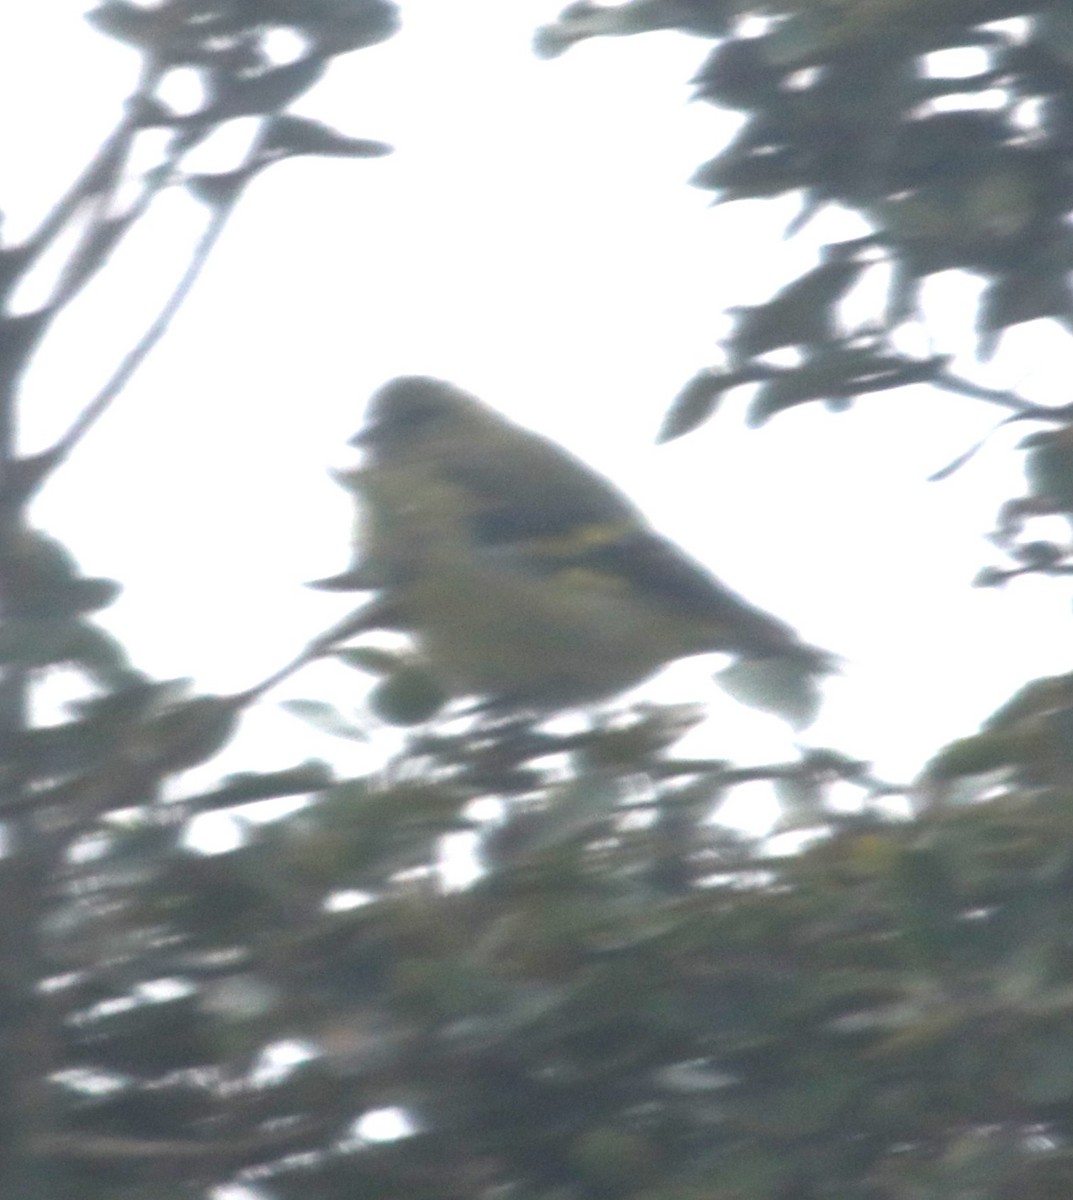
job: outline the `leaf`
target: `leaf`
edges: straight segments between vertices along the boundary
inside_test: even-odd
[[[62,583],[55,583],[34,589],[13,590],[12,606],[20,616],[48,619],[71,617],[100,610],[111,604],[120,593],[121,587],[117,582],[105,579],[77,579]]]
[[[367,591],[380,589],[385,586],[386,580],[380,576],[371,564],[364,562],[340,574],[311,581],[304,585],[310,588],[326,591]]]
[[[104,686],[112,688],[126,686],[131,680],[132,670],[124,648],[120,642],[98,627],[82,622],[75,622],[75,636],[69,647],[71,659],[89,675]]]
[[[736,352],[748,358],[787,346],[819,343],[828,340],[834,321],[833,307],[858,280],[867,264],[850,260],[835,259],[817,266],[781,290],[766,304],[742,309],[731,341]]]
[[[553,58],[565,52],[571,45],[586,39],[603,36],[625,36],[674,27],[686,13],[671,0],[632,0],[610,8],[590,3],[586,0],[578,0],[563,9],[557,22],[539,29],[534,37],[533,48],[536,55],[542,58]]]
[[[188,176],[183,183],[192,196],[211,207],[218,208],[233,204],[251,179],[266,163],[260,163],[255,165],[242,167],[231,171],[211,174],[199,174]]]
[[[387,143],[346,136],[318,120],[283,113],[274,120],[263,146],[264,153],[269,157],[278,158],[301,155],[319,155],[331,157],[382,157],[393,150]]]
[[[742,659],[717,673],[716,682],[735,699],[747,705],[783,718],[795,729],[804,728],[815,719],[821,705],[821,694],[814,673],[806,664],[784,658]]]
[[[1019,563],[1034,571],[1045,571],[1056,566],[1066,557],[1067,552],[1066,548],[1049,541],[1037,540],[1015,544],[1011,549],[1010,554]]]
[[[797,369],[782,370],[772,374],[768,381],[762,385],[750,403],[746,416],[746,422],[749,427],[757,428],[778,413],[806,402],[828,399],[832,395],[833,387],[840,382],[839,378],[826,371],[816,371],[815,364],[811,363]]]
[[[295,27],[304,31],[323,53],[330,55],[347,53],[383,42],[393,36],[399,29],[400,21],[397,5],[384,0],[296,0],[286,7],[293,10]]]
[[[120,644],[102,631],[80,622],[60,619],[11,619],[0,625],[0,662],[25,667],[57,666],[73,662],[83,667],[92,675],[107,681],[117,678],[127,670],[127,660]]]
[[[72,597],[75,607],[73,611],[80,613],[85,613],[99,610],[109,606],[117,599],[122,589],[118,581],[102,578],[87,578],[76,581]]]
[[[780,73],[774,70],[763,51],[760,38],[726,40],[713,50],[691,81],[697,87],[693,97],[721,106],[748,109],[762,108],[769,104],[779,85]]]
[[[376,685],[369,697],[368,703],[377,716],[391,725],[410,726],[422,723],[430,719],[444,707],[448,697],[442,686],[432,673],[422,666],[406,666],[395,671]]]
[[[978,352],[981,358],[987,359],[995,353],[1002,331],[1013,325],[1045,317],[1073,319],[1073,295],[1064,269],[1040,269],[1033,271],[1018,271],[1001,276],[990,284],[981,300],[977,318]]]
[[[657,444],[664,444],[692,431],[709,418],[716,410],[725,392],[741,384],[755,381],[760,376],[756,370],[742,369],[736,371],[722,372],[703,370],[691,379],[674,399],[657,435]]]
[[[112,580],[83,578],[78,575],[78,567],[71,555],[58,541],[38,531],[25,530],[9,539],[3,564],[3,583],[8,617],[35,619],[65,618],[107,607],[120,592],[120,585]]]
[[[160,49],[167,32],[167,26],[158,13],[121,0],[109,0],[85,14],[86,19],[97,31],[115,39],[143,49]]]
[[[24,588],[43,589],[53,585],[70,583],[78,578],[78,568],[74,557],[58,540],[38,530],[26,530],[13,537],[7,547],[4,565],[6,587],[19,590]]]
[[[778,195],[811,182],[803,173],[798,159],[785,144],[736,149],[733,147],[701,166],[689,179],[690,186],[725,193],[719,198],[723,200],[759,198]]]
[[[758,426],[780,411],[809,401],[824,401],[831,410],[842,411],[861,395],[932,381],[942,372],[948,360],[940,355],[920,360],[877,352],[872,346],[848,343],[819,347],[799,368],[769,369],[768,380],[758,390],[751,403],[746,418],[749,425]]]
[[[286,711],[304,721],[321,732],[334,736],[357,741],[368,741],[368,734],[343,714],[334,706],[326,702],[312,699],[290,699],[281,702],[281,707]]]
[[[137,729],[127,749],[137,760],[150,764],[154,770],[169,772],[189,769],[214,756],[232,737],[239,719],[239,712],[232,697],[201,696],[176,705]]]
[[[100,32],[152,56],[168,65],[209,62],[220,56],[220,48],[213,35],[234,34],[238,27],[234,19],[229,19],[221,5],[207,6],[217,8],[215,12],[198,11],[199,5],[190,5],[129,3],[125,0],[108,0],[86,15],[86,19]]]
[[[1054,430],[1041,431],[1022,440],[1019,446],[1028,450],[1024,467],[1032,496],[1042,499],[1066,512],[1073,512],[1073,424]]]
[[[245,772],[228,775],[218,789],[190,801],[191,806],[199,812],[266,800],[297,796],[320,791],[333,783],[332,771],[323,763],[312,761],[295,767],[271,772]]]
[[[977,573],[972,582],[973,588],[993,588],[1003,586],[1010,578],[1010,572],[994,566],[983,566]]]
[[[331,656],[346,665],[355,669],[379,675],[385,675],[397,670],[406,660],[405,656],[398,652],[375,647],[347,647],[331,651]]]
[[[323,76],[327,63],[321,54],[311,54],[304,58],[247,76],[238,75],[231,72],[213,71],[208,74],[210,99],[205,115],[215,118],[265,114],[280,109],[305,92]]]

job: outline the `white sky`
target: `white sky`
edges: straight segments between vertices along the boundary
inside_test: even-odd
[[[998,557],[983,539],[1001,502],[1022,489],[1014,431],[999,436],[974,462],[940,486],[924,480],[998,419],[997,409],[928,392],[867,398],[842,416],[809,405],[752,432],[742,427],[743,396],[695,435],[657,449],[652,438],[674,392],[715,353],[727,305],[756,302],[811,262],[816,243],[848,234],[833,215],[792,245],[780,240],[792,207],[737,204],[718,209],[684,181],[734,129],[734,117],[686,102],[686,83],[709,44],[671,34],[585,43],[558,60],[542,63],[528,49],[533,28],[556,17],[561,0],[405,0],[403,32],[388,43],[341,59],[299,108],[352,134],[393,142],[396,155],[368,162],[296,160],[271,169],[253,185],[174,330],[36,505],[35,519],[73,549],[87,573],[118,577],[127,590],[104,618],[155,676],[193,676],[202,690],[240,689],[269,672],[348,606],[300,585],[346,565],[350,518],[345,494],[327,479],[371,389],[397,373],[431,373],[451,379],[572,448],[624,486],[668,532],[730,584],[848,661],[807,741],[871,758],[888,777],[907,778],[945,740],[966,733],[1026,679],[1070,668],[1068,589],[1049,581],[1023,580],[1001,592],[970,589],[976,570]],[[81,23],[81,0],[54,0],[0,16],[0,197],[12,236],[27,231],[109,129],[133,77],[134,57]],[[176,190],[49,340],[24,392],[25,448],[42,446],[64,429],[150,318],[180,269],[206,213]],[[708,683],[710,665],[675,676],[676,696],[713,700],[710,752],[757,759],[788,754],[794,739],[778,720],[739,709]],[[987,379],[1044,401],[1059,398],[1069,367],[1066,342],[1039,322],[1009,336]],[[267,713],[250,724],[258,765],[275,767],[334,749],[289,717]],[[938,279],[930,291],[945,336],[968,339],[965,281]],[[350,701],[351,676],[318,667],[280,693]]]

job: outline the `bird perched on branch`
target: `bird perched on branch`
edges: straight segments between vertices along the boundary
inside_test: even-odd
[[[559,445],[512,422],[466,391],[432,377],[395,378],[372,395],[365,425],[351,443],[366,450],[366,465],[340,478],[359,500],[360,512],[356,567],[318,586],[338,589],[375,588],[381,592],[366,624],[410,630],[448,692],[482,697],[497,706],[546,711],[590,703],[631,688],[673,660],[702,653],[725,651],[760,667],[759,695],[741,697],[802,723],[815,707],[815,679],[833,668],[832,656],[801,641],[789,625],[745,601],[648,525],[640,511],[609,482]],[[763,692],[789,691],[765,703]]]

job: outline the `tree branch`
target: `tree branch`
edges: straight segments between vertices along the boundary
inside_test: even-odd
[[[39,259],[58,237],[86,198],[95,194],[108,196],[113,193],[121,165],[125,160],[141,122],[144,109],[163,73],[160,63],[150,57],[144,64],[135,90],[126,102],[123,117],[66,193],[46,216],[38,230],[24,243],[23,250],[26,270]]]
[[[214,206],[212,216],[195,248],[188,266],[156,317],[130,352],[125,356],[112,376],[59,440],[41,456],[43,461],[35,482],[38,488],[70,455],[89,430],[104,414],[163,336],[191,291],[234,210],[248,180],[244,179],[227,198]],[[260,134],[248,151],[245,162],[235,174],[240,178],[255,165],[269,122],[265,122]]]

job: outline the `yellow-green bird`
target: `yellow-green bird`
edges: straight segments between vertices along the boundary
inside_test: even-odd
[[[546,711],[588,704],[629,689],[675,659],[718,650],[776,666],[774,688],[814,694],[814,678],[832,669],[832,656],[801,641],[790,626],[744,600],[648,525],[640,511],[608,481],[559,445],[510,421],[471,394],[439,379],[411,375],[391,380],[372,396],[365,425],[351,443],[366,450],[366,465],[341,479],[358,497],[361,511],[356,567],[323,586],[379,588],[373,623],[411,630],[436,675],[451,694],[480,696],[496,706]],[[803,715],[799,702],[750,700],[794,717]]]

